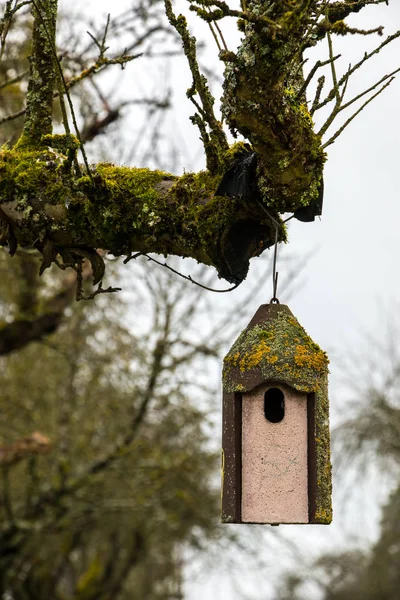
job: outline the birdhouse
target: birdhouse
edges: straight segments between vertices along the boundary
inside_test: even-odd
[[[247,327],[240,335],[224,359],[223,380],[222,488],[222,523],[312,523],[329,524],[332,518],[331,497],[331,478],[328,392],[328,357],[310,338],[286,305],[267,304],[260,307]]]

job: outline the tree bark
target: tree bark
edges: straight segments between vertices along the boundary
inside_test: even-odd
[[[237,166],[237,155],[244,152],[244,143],[228,150],[221,122],[215,119],[212,106],[214,101],[196,62],[196,41],[189,33],[185,18],[173,14],[171,1],[166,0],[166,11],[170,22],[180,34],[193,76],[193,84],[187,94],[192,98],[196,93],[200,100],[195,102],[198,111],[192,119],[199,127],[209,166],[208,171],[176,177],[163,172],[101,164],[89,168],[84,153],[85,169],[83,175],[77,161],[77,150],[83,146],[73,135],[51,136],[51,115],[53,88],[58,68],[55,53],[55,24],[57,0],[34,2],[33,42],[26,120],[23,135],[14,150],[0,150],[0,243],[8,243],[12,254],[19,245],[37,248],[43,255],[42,270],[54,262],[80,271],[84,257],[91,259],[95,282],[101,281],[105,265],[94,249],[103,248],[116,256],[143,253],[176,254],[215,267],[220,277],[237,284],[246,277],[251,257],[259,255],[276,241],[286,240],[285,228],[278,215],[318,206],[311,219],[320,212],[322,200],[322,177],[325,155],[306,103],[302,70],[303,52],[329,31],[355,32],[338,20],[366,6],[365,1],[337,1],[328,6],[320,0],[285,2],[274,0],[248,0],[242,3],[243,11],[234,11],[225,3],[217,3],[214,12],[192,2],[191,8],[209,22],[226,16],[241,16],[244,36],[237,53],[222,51],[219,56],[226,63],[222,109],[225,120],[234,134],[240,133],[252,144],[245,151],[254,153],[257,163],[245,192],[243,182],[245,177]],[[226,185],[229,192],[218,192],[220,181],[233,169],[236,186]]]
[[[314,125],[307,106],[305,94],[300,92],[304,81],[302,68],[303,52],[307,44],[307,31],[310,25],[310,17],[317,3],[313,0],[298,2],[295,10],[288,11],[289,3],[272,0],[248,2],[248,9],[254,11],[258,19],[270,19],[270,26],[261,22],[248,22],[244,27],[244,38],[235,55],[231,53],[221,53],[226,65],[224,77],[224,93],[222,99],[222,112],[233,132],[238,131],[249,140],[258,157],[258,185],[263,200],[267,206],[281,212],[294,212],[297,208],[308,205],[317,199],[321,183],[325,154],[321,146],[321,139],[314,133]]]
[[[56,78],[56,74],[54,57],[55,53],[56,25],[58,0],[41,0],[40,3],[33,2],[32,7],[32,12],[34,19],[32,35],[32,50],[30,58],[30,71],[27,95],[27,107],[23,132],[19,142],[19,146],[41,147],[42,135],[51,134],[52,130],[52,115],[53,95]]]
[[[116,256],[129,255],[134,252],[168,254],[191,257],[204,264],[214,266],[222,278],[235,283],[242,281],[246,275],[250,258],[259,254],[275,240],[275,226],[255,199],[214,196],[221,176],[211,176],[208,172],[188,173],[179,178],[163,172],[99,164],[92,171],[91,176],[73,177],[68,169],[68,159],[63,159],[50,149],[38,151],[18,149],[0,152],[0,217],[3,221],[3,241],[7,240],[11,246],[35,247],[44,254],[44,267],[57,260],[73,267],[83,257],[92,257],[96,248],[104,248]],[[283,239],[284,231],[282,227],[278,238]]]

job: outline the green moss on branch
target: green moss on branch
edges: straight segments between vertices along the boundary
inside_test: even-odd
[[[42,140],[43,136],[52,132],[52,117],[53,95],[55,84],[55,42],[57,11],[57,0],[42,0],[31,5],[34,19],[32,38],[32,52],[30,58],[30,70],[27,97],[27,105],[23,133],[18,143],[19,147],[39,148],[43,145]]]
[[[274,28],[248,22],[244,27],[245,36],[236,54],[225,57],[226,63],[222,110],[231,129],[239,132],[248,139],[259,156],[259,186],[265,203],[279,212],[292,212],[301,206],[306,206],[317,199],[325,158],[320,139],[314,132],[313,123],[303,96],[298,94],[303,82],[301,65],[304,40],[308,25],[310,1],[301,3],[298,10],[288,11],[285,3],[268,0],[248,2],[248,8],[260,17],[266,16],[278,25]]]
[[[270,246],[275,236],[271,222],[258,205],[236,198],[214,196],[221,176],[213,176],[209,172],[189,173],[179,177],[160,171],[115,166],[104,162],[92,168],[91,177],[87,175],[76,177],[72,175],[69,160],[49,148],[42,150],[19,149],[0,151],[0,216],[18,245],[38,248],[44,253],[46,265],[61,257],[68,256],[68,262],[98,248],[106,249],[116,256],[129,255],[134,252],[170,254],[193,258],[202,263],[215,266],[221,277],[236,283],[245,278],[250,258]],[[280,239],[284,239],[285,233],[282,225]],[[55,143],[52,138],[47,138],[47,142]]]

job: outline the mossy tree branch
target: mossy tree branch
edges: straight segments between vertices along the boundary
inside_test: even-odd
[[[188,95],[198,109],[192,120],[199,127],[207,160],[207,171],[178,177],[162,172],[100,164],[80,175],[75,154],[81,145],[72,135],[51,136],[51,111],[56,71],[55,38],[56,0],[33,0],[34,27],[31,65],[24,132],[15,149],[0,152],[0,240],[14,252],[18,245],[37,248],[43,255],[42,270],[54,262],[63,268],[71,266],[80,274],[83,260],[87,258],[92,264],[95,282],[101,282],[105,267],[95,248],[105,248],[117,256],[152,252],[190,257],[216,268],[220,276],[236,284],[246,277],[250,258],[259,254],[275,241],[275,221],[279,222],[279,241],[285,240],[285,229],[278,215],[311,206],[320,200],[325,153],[320,131],[316,133],[304,94],[318,67],[330,66],[333,76],[333,91],[320,102],[325,76],[320,77],[312,112],[332,101],[336,102],[330,123],[338,113],[364,95],[360,94],[347,103],[343,101],[349,76],[369,58],[400,34],[390,36],[341,78],[336,77],[336,61],[331,44],[331,35],[381,33],[381,28],[365,31],[347,27],[342,20],[368,5],[379,4],[381,0],[346,0],[330,3],[320,0],[300,0],[288,3],[275,0],[250,0],[242,3],[242,11],[234,11],[222,0],[204,0],[200,3],[191,2],[191,8],[210,24],[225,17],[239,17],[244,36],[237,53],[223,49],[219,56],[225,63],[222,116],[235,136],[238,132],[249,141],[258,161],[248,193],[215,196],[221,179],[244,146],[240,144],[229,150],[222,124],[214,114],[214,99],[196,60],[196,43],[183,16],[174,14],[169,0],[165,0],[166,16],[180,37],[194,79]],[[303,51],[324,37],[329,39],[330,58],[318,64],[307,78],[303,77]],[[385,76],[365,93],[384,83],[378,94],[393,80],[394,72]],[[99,45],[101,58],[106,60],[104,43]]]
[[[56,72],[54,64],[54,57],[57,11],[58,0],[35,0],[32,5],[32,10],[34,21],[32,35],[32,51],[30,59],[30,71],[27,95],[27,106],[23,132],[18,146],[41,147],[42,136],[52,132],[52,115],[53,95],[56,78]]]
[[[36,257],[29,255],[25,255],[21,257],[21,269],[29,280],[24,282],[21,278],[21,289],[19,295],[19,310],[13,321],[5,323],[0,321],[0,356],[5,356],[24,347],[32,342],[41,340],[55,331],[65,321],[65,311],[73,301],[76,295],[77,287],[77,275],[73,272],[66,273],[56,293],[44,301],[38,302],[36,286],[38,267],[38,262]],[[82,277],[85,282],[92,276],[90,264],[86,263],[83,268]]]
[[[193,103],[196,107],[198,111],[191,119],[199,128],[206,156],[208,169],[214,176],[219,170],[223,162],[224,154],[228,148],[228,143],[220,121],[216,119],[213,107],[215,100],[209,90],[206,78],[200,71],[196,55],[196,38],[190,35],[185,17],[182,15],[176,16],[173,11],[171,0],[164,0],[166,13],[170,23],[176,30],[181,37],[183,49],[189,64],[193,79],[192,85],[187,92],[187,96]],[[200,97],[201,106],[194,97],[196,94]],[[207,130],[209,127],[210,133]]]
[[[301,206],[306,206],[317,198],[325,157],[319,136],[315,134],[312,121],[304,97],[296,98],[303,84],[301,67],[302,59],[302,45],[307,33],[312,12],[311,6],[316,2],[306,1],[298,4],[298,9],[288,13],[287,4],[271,0],[247,3],[249,12],[257,14],[258,21],[264,17],[273,21],[273,25],[260,25],[249,20],[244,22],[244,37],[236,55],[221,53],[221,57],[226,63],[222,111],[232,131],[240,133],[248,139],[259,157],[259,184],[263,199],[267,206],[281,212],[290,212]]]
[[[179,178],[164,172],[113,166],[109,164],[100,164],[91,171],[94,185],[87,175],[77,178],[71,176],[69,162],[50,149],[39,151],[18,150],[0,152],[0,215],[3,219],[3,242],[7,241],[12,247],[17,245],[35,247],[43,253],[43,269],[55,261],[61,266],[77,267],[83,258],[89,258],[94,268],[94,277],[99,282],[103,274],[101,260],[94,248],[106,248],[114,255],[129,255],[134,252],[169,254],[195,258],[202,263],[214,266],[222,277],[235,283],[241,281],[246,275],[250,258],[258,254],[275,239],[275,227],[256,202],[252,205],[243,199],[227,197],[213,197],[221,177],[204,172],[193,174],[189,173]],[[47,136],[46,141],[53,146],[66,140],[63,136]],[[280,239],[285,235],[282,227]]]

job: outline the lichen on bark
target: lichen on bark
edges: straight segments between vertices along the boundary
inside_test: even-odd
[[[303,81],[301,64],[303,59],[304,37],[308,26],[310,2],[304,4],[304,9],[294,14],[289,14],[286,3],[268,0],[264,2],[255,1],[247,3],[248,9],[260,17],[267,17],[277,23],[275,28],[266,24],[247,22],[244,26],[244,36],[236,55],[222,53],[222,58],[226,63],[224,78],[224,92],[222,100],[222,112],[233,132],[238,132],[248,139],[259,158],[258,172],[259,176],[258,184],[265,204],[281,212],[291,212],[302,206],[306,206],[317,198],[325,157],[320,138],[315,134],[313,122],[309,112],[304,94],[299,94]]]
[[[275,233],[268,218],[260,213],[260,207],[250,207],[236,198],[214,196],[220,176],[213,176],[207,171],[186,174],[180,177],[156,170],[121,167],[106,163],[100,163],[91,169],[90,178],[87,174],[73,176],[69,159],[48,147],[41,150],[21,148],[0,151],[0,213],[3,218],[3,244],[12,235],[16,244],[37,248],[43,252],[45,247],[52,248],[51,258],[67,256],[69,261],[80,260],[79,248],[106,248],[116,256],[129,255],[133,252],[153,252],[191,257],[205,264],[214,266],[225,279],[237,283],[245,277],[250,258],[272,243]],[[12,232],[8,226],[12,222]]]
[[[52,133],[52,114],[53,96],[56,78],[55,59],[54,60],[55,48],[56,24],[57,16],[58,0],[45,0],[37,4],[36,2],[32,3],[33,24],[32,37],[32,49],[30,57],[30,68],[29,83],[27,93],[27,107],[22,135],[18,143],[19,147],[42,147],[42,136]]]
[[[320,0],[248,0],[242,3],[242,10],[231,9],[227,3],[213,0],[191,1],[189,7],[210,24],[226,16],[238,18],[244,36],[236,53],[223,49],[219,56],[225,63],[222,105],[223,120],[235,134],[240,133],[249,144],[240,142],[229,149],[222,121],[214,114],[214,99],[196,58],[196,39],[191,35],[185,17],[174,14],[170,0],[164,0],[167,18],[180,37],[194,79],[187,95],[196,107],[192,122],[198,126],[206,155],[207,171],[176,177],[168,173],[101,164],[89,168],[76,127],[76,137],[70,134],[65,109],[63,113],[66,135],[52,135],[52,107],[55,82],[59,83],[60,102],[66,90],[57,56],[55,40],[57,0],[36,0],[31,3],[34,21],[32,51],[25,124],[21,138],[13,149],[2,149],[0,156],[0,241],[14,253],[18,245],[34,247],[43,252],[45,266],[63,259],[63,266],[82,267],[83,257],[90,255],[95,262],[96,248],[101,247],[116,255],[153,252],[190,257],[216,268],[220,277],[239,284],[246,276],[250,260],[275,243],[277,227],[278,241],[286,241],[286,232],[280,214],[292,211],[301,221],[298,211],[322,201],[322,175],[325,155],[320,135],[315,132],[311,112],[337,99],[332,113],[321,130],[325,131],[342,108],[341,104],[350,74],[400,34],[395,33],[368,54],[332,87],[325,100],[319,101],[320,88],[309,112],[305,96],[308,81],[303,78],[303,51],[331,33],[381,33],[381,28],[364,32],[347,27],[342,20],[367,5],[361,0],[339,0],[328,5]],[[245,193],[217,192],[220,182],[231,170],[241,183],[244,177],[235,161],[242,151],[249,153],[252,181]],[[382,83],[380,92],[392,81],[393,73],[387,75],[370,90]],[[78,148],[84,157],[85,167],[78,165]],[[335,57],[324,62],[334,68]],[[334,143],[337,133],[326,143]]]

